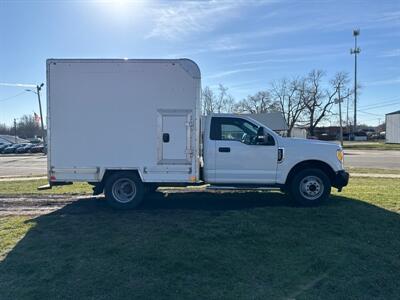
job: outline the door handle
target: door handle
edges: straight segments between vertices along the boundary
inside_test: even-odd
[[[170,141],[170,137],[169,133],[163,133],[162,138],[162,139],[164,143],[168,143]]]
[[[230,147],[219,147],[219,152],[230,152]]]

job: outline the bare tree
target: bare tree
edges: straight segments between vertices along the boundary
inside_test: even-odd
[[[231,112],[234,104],[234,100],[232,96],[228,93],[228,89],[220,83],[218,87],[218,92],[216,93],[211,89],[207,86],[203,89],[202,94],[202,112],[205,116],[211,113],[216,113]]]
[[[278,109],[278,103],[272,100],[269,91],[260,91],[254,95],[250,95],[245,99],[242,100],[235,104],[234,109],[235,112],[244,113],[242,112],[253,113],[263,113],[273,111]]]
[[[203,89],[202,94],[201,102],[202,104],[202,114],[204,115],[208,115],[215,111],[214,105],[215,103],[215,96],[213,91],[207,86]]]
[[[7,124],[1,123],[0,126],[0,134],[7,135],[9,135],[11,132],[11,128],[6,125]]]
[[[20,117],[18,122],[16,125],[17,133],[19,137],[24,138],[31,138],[37,136],[41,136],[42,134],[41,127],[40,127],[38,122],[36,121],[34,116],[30,115],[22,115],[24,116]],[[14,135],[14,126],[8,126],[5,124],[0,124],[0,134],[13,135]]]
[[[318,70],[311,71],[306,79],[306,83],[304,95],[304,103],[306,110],[308,122],[309,132],[310,135],[314,135],[315,127],[328,116],[332,115],[332,107],[336,100],[342,100],[347,98],[353,93],[347,86],[349,82],[348,74],[344,72],[338,72],[329,82],[330,86],[324,89],[322,85],[322,80],[325,75],[325,72]]]
[[[271,92],[272,97],[279,105],[279,109],[282,113],[288,126],[287,136],[290,137],[292,131],[294,127],[297,123],[300,117],[304,111],[305,105],[303,99],[304,99],[305,83],[305,79],[295,79],[289,80],[285,79],[272,83]]]
[[[30,115],[23,115],[19,120],[17,127],[18,136],[22,137],[23,138],[31,138],[35,136],[40,136],[42,135],[40,126],[39,125],[35,120],[34,116]]]

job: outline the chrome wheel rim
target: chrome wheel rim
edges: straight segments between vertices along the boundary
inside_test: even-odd
[[[324,190],[324,186],[322,181],[319,177],[313,176],[307,176],[301,180],[299,188],[300,190],[301,195],[305,198],[309,200],[315,200],[317,199],[323,194]]]
[[[112,190],[112,194],[114,198],[117,202],[123,203],[127,203],[132,201],[135,198],[137,190],[136,189],[136,185],[134,181],[130,179],[126,178],[121,178],[117,180],[113,183]]]

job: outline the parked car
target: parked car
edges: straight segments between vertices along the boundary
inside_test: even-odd
[[[23,147],[27,144],[13,144],[4,149],[2,153],[7,154],[16,153],[16,150],[21,147]]]
[[[32,147],[33,149],[33,147],[37,145],[35,144],[29,143],[31,144],[26,144],[25,146],[21,147],[18,148],[18,150],[17,148],[15,152],[18,153],[29,153]]]
[[[45,153],[45,146],[42,144],[38,144],[36,145],[31,148],[30,149],[30,153]]]
[[[5,144],[1,144],[0,147],[0,153],[3,153],[3,150],[13,144],[9,143],[3,143]]]

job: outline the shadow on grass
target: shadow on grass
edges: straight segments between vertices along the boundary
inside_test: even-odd
[[[300,299],[375,298],[396,298],[400,293],[398,282],[400,275],[400,215],[355,199],[333,196],[327,204],[314,208],[292,207],[281,193],[246,192],[238,193],[203,193],[191,192],[166,194],[157,193],[149,198],[138,211],[120,212],[109,209],[104,200],[81,199],[53,213],[32,219],[35,225],[18,243],[0,264],[0,299],[52,299],[57,298],[84,299],[237,299],[295,298]]]

